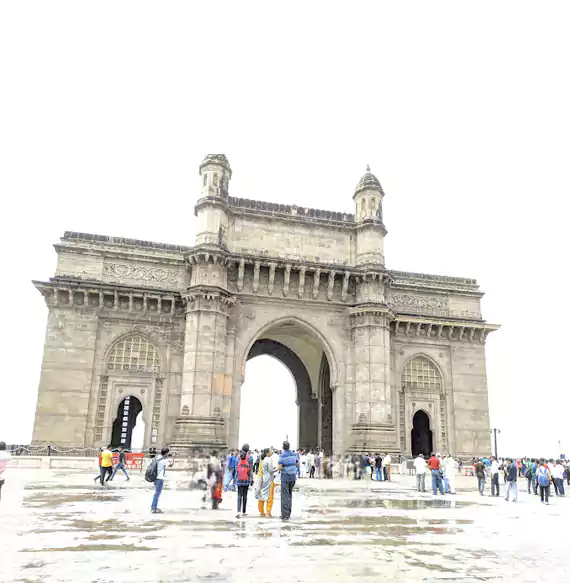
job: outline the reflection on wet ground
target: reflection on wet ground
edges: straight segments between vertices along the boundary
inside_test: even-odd
[[[88,472],[62,475],[30,470],[13,470],[0,507],[3,540],[8,541],[0,566],[0,581],[146,582],[195,581],[323,581],[380,580],[391,578],[403,581],[492,581],[515,577],[520,581],[565,581],[570,568],[563,539],[536,536],[537,532],[565,531],[569,503],[564,499],[555,500],[551,507],[541,506],[536,497],[521,494],[518,504],[476,495],[470,478],[459,479],[459,496],[437,497],[412,491],[412,478],[403,475],[388,483],[302,481],[294,494],[293,520],[283,524],[278,518],[258,518],[255,497],[250,491],[249,516],[238,521],[234,516],[235,494],[226,494],[219,512],[201,508],[201,493],[176,486],[185,482],[174,479],[164,491],[160,501],[165,513],[157,516],[148,512],[153,489],[136,474],[128,484],[120,480],[104,489],[93,484],[93,475]],[[273,514],[279,514],[279,500],[277,496]]]

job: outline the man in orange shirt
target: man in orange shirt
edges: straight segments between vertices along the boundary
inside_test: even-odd
[[[441,473],[441,463],[439,458],[432,452],[431,456],[428,461],[427,464],[431,472],[432,481],[432,485],[433,495],[437,495],[437,489],[439,488],[441,495],[445,494],[443,486],[442,474]]]

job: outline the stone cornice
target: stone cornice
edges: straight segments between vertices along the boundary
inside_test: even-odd
[[[391,324],[391,330],[394,336],[409,336],[422,337],[427,339],[434,338],[459,341],[479,342],[484,343],[489,333],[499,329],[500,325],[491,324],[481,321],[454,319],[448,317],[444,318],[436,318],[416,316],[409,316],[397,314],[394,320]]]

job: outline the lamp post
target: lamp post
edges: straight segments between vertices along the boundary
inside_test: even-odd
[[[498,432],[499,434],[501,433],[500,429],[496,428],[492,428],[494,429],[491,429],[491,433],[493,433],[494,437],[494,450],[495,458],[498,459],[497,437]]]

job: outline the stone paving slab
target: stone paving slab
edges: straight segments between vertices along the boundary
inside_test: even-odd
[[[516,505],[500,498],[478,497],[474,478],[458,478],[458,496],[434,496],[413,492],[413,478],[399,475],[393,482],[301,480],[294,494],[293,518],[290,522],[258,517],[254,494],[250,489],[249,517],[235,519],[236,494],[226,494],[219,511],[201,509],[201,492],[188,490],[179,475],[172,473],[161,498],[162,515],[149,514],[152,489],[138,473],[127,483],[119,474],[112,485],[104,490],[93,484],[93,473],[13,470],[8,475],[0,507],[0,582],[13,582],[184,582],[191,581],[262,582],[419,581],[569,581],[570,561],[566,539],[558,534],[568,531],[570,516],[570,500],[555,498],[550,506],[541,505],[537,498],[522,492]],[[279,515],[279,500],[277,496],[273,513]]]

